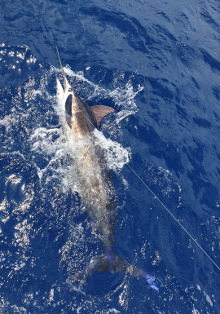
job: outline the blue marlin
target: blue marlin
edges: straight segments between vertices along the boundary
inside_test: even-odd
[[[103,254],[98,257],[94,257],[84,271],[76,274],[71,281],[79,280],[95,272],[99,272],[103,271],[113,273],[121,271],[125,273],[128,271],[131,275],[136,277],[140,276],[144,277],[152,288],[158,291],[157,287],[152,276],[135,266],[128,264],[126,260],[116,255],[113,251],[116,220],[115,203],[115,191],[113,183],[101,150],[94,143],[94,130],[97,129],[102,118],[108,114],[115,112],[113,108],[107,106],[99,105],[89,106],[75,91],[71,86],[67,79],[62,66],[58,50],[56,47],[58,57],[64,80],[64,93],[65,105],[64,105],[66,125],[66,137],[70,148],[74,146],[77,147],[77,152],[74,157],[74,161],[77,169],[80,186],[80,190],[79,194],[85,207],[92,224],[100,239],[103,249]]]

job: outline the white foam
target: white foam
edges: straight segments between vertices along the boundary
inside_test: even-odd
[[[4,125],[6,129],[6,132],[9,132],[13,126],[14,123],[15,125],[18,121],[18,117],[14,112],[10,114],[11,115],[6,116],[2,119],[0,121],[0,125]]]
[[[50,292],[49,299],[50,302],[54,301],[54,288],[52,288]]]
[[[57,154],[59,158],[60,157],[62,149],[66,148],[65,147],[64,136],[63,132],[59,129],[57,128],[47,129],[43,127],[41,129],[41,127],[37,129],[36,129],[32,135],[31,135],[30,139],[33,143],[31,150],[34,151],[40,151],[48,155]],[[56,139],[54,139],[54,136],[56,136]]]
[[[99,145],[102,149],[104,153],[107,164],[109,169],[112,169],[117,172],[117,171],[122,169],[125,164],[128,163],[130,158],[131,154],[130,148],[124,148],[117,142],[106,138],[103,133],[95,129],[94,131],[95,145]]]
[[[206,300],[211,306],[212,308],[213,306],[213,301],[212,303],[210,296],[209,298],[209,294],[208,296],[204,290],[203,292],[206,298]]]

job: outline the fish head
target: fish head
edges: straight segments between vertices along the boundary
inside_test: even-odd
[[[83,107],[83,101],[79,101],[81,100],[80,98],[72,87],[67,78],[64,71],[60,58],[59,53],[57,48],[56,47],[57,51],[58,58],[60,65],[60,67],[62,71],[64,82],[63,96],[64,97],[65,105],[65,116],[68,128],[71,129],[72,127],[74,118],[78,112],[82,113],[84,108]]]
[[[89,133],[98,127],[101,120],[104,116],[110,113],[114,113],[116,109],[106,106],[100,105],[96,105],[90,106],[77,94],[68,81],[63,68],[60,58],[59,53],[56,47],[58,57],[64,80],[64,88],[65,110],[65,114],[66,120],[68,127],[68,129],[72,129],[74,123],[77,122],[77,132],[82,129],[84,133]]]
[[[65,117],[68,129],[68,131],[72,129],[73,133],[77,132],[78,134],[80,133],[84,133],[82,134],[88,133],[94,129],[96,126],[97,128],[97,123],[94,115],[91,108],[85,103],[71,86],[65,76],[64,80],[65,80],[64,98],[65,104]]]
[[[73,118],[76,112],[80,111],[79,104],[77,100],[75,91],[73,89],[66,78],[66,77],[64,78],[65,84],[64,94],[65,106],[65,116],[67,124],[70,129],[72,128]]]

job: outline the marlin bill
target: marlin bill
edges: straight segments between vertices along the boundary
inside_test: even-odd
[[[107,106],[99,105],[90,106],[83,101],[69,83],[62,66],[58,50],[57,48],[58,57],[64,80],[64,100],[63,109],[65,112],[65,130],[69,148],[73,147],[77,147],[74,157],[74,161],[77,171],[78,180],[80,185],[80,190],[79,194],[86,209],[89,218],[95,231],[99,236],[103,250],[103,254],[93,258],[86,267],[84,271],[75,274],[71,281],[79,280],[95,272],[99,272],[103,271],[113,273],[121,271],[125,273],[128,271],[131,275],[136,277],[141,276],[145,278],[151,287],[159,292],[159,290],[155,283],[154,278],[146,272],[134,266],[128,264],[126,260],[116,255],[113,251],[116,220],[115,201],[115,190],[114,185],[101,150],[94,143],[94,130],[97,129],[102,118],[107,115],[116,112],[113,108]]]

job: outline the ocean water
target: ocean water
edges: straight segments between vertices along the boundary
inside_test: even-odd
[[[220,191],[220,12],[220,2],[215,0],[171,1],[154,1],[140,0],[114,1],[14,0],[0,2],[0,221],[0,313],[98,313],[149,313],[194,313],[220,313]],[[101,243],[94,233],[79,194],[79,188],[76,176],[77,170],[66,153],[66,141],[62,126],[62,111],[57,78],[61,78],[56,49],[57,45],[67,77],[79,95],[89,104],[101,104],[114,107],[117,112],[103,119],[96,137],[106,157],[107,163],[113,175],[117,201],[117,219],[114,253],[156,277],[159,293],[151,289],[144,278],[133,278],[127,273],[95,273],[81,282],[68,284],[74,274],[82,270],[91,258],[102,253]],[[181,227],[179,221],[217,265],[212,262]]]

